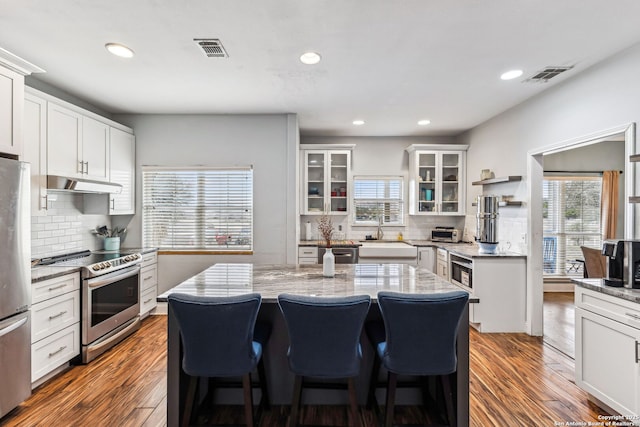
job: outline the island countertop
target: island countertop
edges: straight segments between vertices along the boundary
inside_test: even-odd
[[[256,292],[262,295],[263,302],[276,302],[278,294],[287,293],[318,296],[343,296],[368,294],[375,302],[378,291],[391,291],[414,294],[423,293],[438,293],[464,289],[444,280],[425,268],[403,264],[337,264],[335,268],[335,277],[330,278],[322,276],[322,265],[305,264],[301,265],[289,265],[237,263],[219,263],[210,267],[157,297],[159,302],[166,302],[170,293],[183,293],[202,296],[230,296]],[[471,297],[470,302],[478,302],[477,298]]]

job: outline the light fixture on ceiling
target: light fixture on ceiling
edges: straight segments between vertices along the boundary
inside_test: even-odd
[[[134,56],[134,51],[124,45],[117,43],[108,43],[104,45],[108,51],[114,55],[125,58],[130,58]]]
[[[429,125],[431,122],[431,121],[427,119],[422,119],[424,120],[419,120],[417,123],[418,125],[423,126]]]
[[[365,124],[365,121],[363,120],[354,120],[352,123],[353,125],[360,126]]]
[[[318,53],[314,52],[306,52],[300,56],[300,61],[305,64],[309,65],[313,65],[319,63],[321,59],[321,57]]]
[[[503,73],[500,77],[503,80],[511,80],[519,77],[523,75],[523,70],[518,69],[514,69]]]

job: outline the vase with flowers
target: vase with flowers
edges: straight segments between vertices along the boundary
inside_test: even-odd
[[[324,214],[318,219],[318,230],[320,235],[325,241],[326,249],[323,258],[323,276],[328,277],[335,277],[335,258],[332,252],[331,243],[331,237],[334,230],[333,224],[331,219],[328,215]]]

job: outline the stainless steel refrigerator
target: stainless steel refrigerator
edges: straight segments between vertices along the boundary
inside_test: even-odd
[[[31,373],[30,290],[31,286],[30,273],[30,182],[29,164],[0,157],[0,417],[2,417],[30,396],[31,392]]]

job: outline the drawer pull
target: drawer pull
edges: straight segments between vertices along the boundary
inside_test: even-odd
[[[142,280],[149,280],[153,278],[153,276],[147,276]]]
[[[637,364],[640,360],[639,359],[639,349],[638,347],[640,343],[637,341],[635,341],[635,361]]]
[[[146,304],[154,300],[152,299],[154,298],[151,298],[146,300],[142,303],[145,304]]]
[[[51,291],[52,291],[63,288],[67,286],[66,282],[65,284],[59,285],[60,286],[49,287],[48,290]]]
[[[628,316],[636,320],[640,320],[640,315],[639,315],[632,313],[624,313]]]
[[[49,357],[52,357],[61,352],[67,348],[67,346],[62,346],[58,350],[49,353]]]
[[[67,313],[66,309],[65,311],[63,311],[55,315],[49,316],[49,320],[52,320],[61,316]]]

